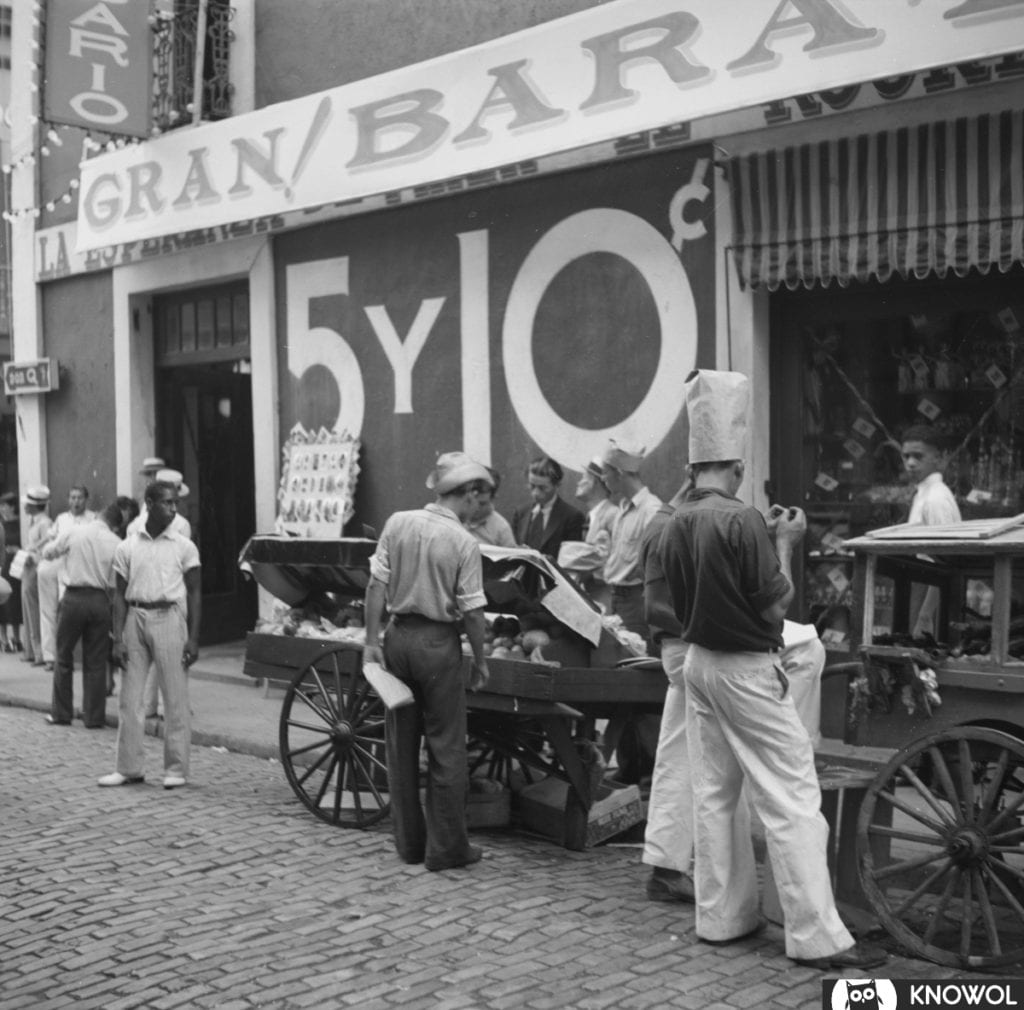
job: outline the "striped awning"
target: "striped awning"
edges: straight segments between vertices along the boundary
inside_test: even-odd
[[[1013,111],[904,128],[732,158],[728,165],[734,225],[733,253],[743,286],[791,289],[892,277],[964,275],[974,269],[986,274],[993,266],[1004,272],[1024,258],[1024,111]]]

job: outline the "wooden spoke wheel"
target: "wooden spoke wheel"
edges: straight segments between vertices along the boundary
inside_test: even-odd
[[[510,789],[516,785],[530,784],[556,771],[557,766],[546,744],[543,728],[532,720],[510,717],[505,714],[469,712],[467,749],[470,776],[489,778]]]
[[[1017,962],[1024,958],[1024,744],[1013,736],[991,729],[964,726],[925,737],[897,753],[870,785],[857,822],[857,853],[861,885],[873,909],[889,933],[918,956],[955,968],[984,969]]]
[[[385,750],[385,707],[362,674],[358,653],[346,646],[331,648],[298,672],[286,693],[280,717],[279,740],[281,758],[288,781],[303,804],[320,819],[340,827],[365,828],[383,819],[389,811]]]

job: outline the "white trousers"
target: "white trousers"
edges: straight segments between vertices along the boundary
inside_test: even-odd
[[[821,800],[810,737],[800,721],[790,691],[783,692],[780,657],[765,653],[722,653],[691,645],[684,665],[688,744],[693,774],[695,833],[696,933],[702,938],[723,941],[748,933],[760,922],[758,887],[753,846],[748,833],[741,843],[736,840],[735,824],[745,783],[749,800],[765,827],[768,851],[784,916],[786,955],[795,958],[820,958],[850,947],[854,941],[840,919],[835,906],[826,857],[828,826],[820,811]]]
[[[35,658],[54,663],[56,654],[56,634],[57,612],[61,593],[60,576],[63,566],[62,559],[40,559],[37,566],[38,582],[40,637],[42,656]]]
[[[664,638],[661,643],[662,663],[669,683],[662,717],[648,807],[642,862],[651,866],[691,873],[693,857],[693,786],[687,742],[685,709],[686,691],[683,673],[687,644],[679,638]],[[825,659],[825,649],[812,626],[786,621],[783,634],[785,644],[781,657],[798,716],[815,745],[820,739],[821,676]],[[747,805],[745,801],[739,805],[734,823],[734,837],[741,840],[750,827]]]
[[[187,624],[184,606],[156,610],[129,608],[123,639],[127,647],[127,664],[122,674],[118,700],[119,706],[116,770],[129,777],[143,775],[145,727],[144,695],[146,679],[152,663],[165,705],[164,740],[164,773],[186,777],[189,773],[190,713],[188,694],[188,673],[183,664],[183,653],[187,638]]]

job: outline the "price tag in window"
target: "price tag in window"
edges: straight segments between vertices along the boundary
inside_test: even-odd
[[[976,488],[972,488],[966,497],[966,501],[971,504],[984,504],[990,501],[993,496],[991,491]]]
[[[922,414],[930,420],[934,420],[942,413],[942,409],[931,400],[924,398],[917,405],[917,411]]]
[[[876,429],[874,425],[864,418],[858,417],[854,422],[852,426],[854,432],[869,440],[874,436]]]
[[[827,577],[829,581],[840,594],[844,592],[849,586],[849,580],[844,570],[839,567],[833,567],[828,570]]]
[[[820,638],[824,645],[833,647],[844,646],[847,641],[846,633],[839,629],[833,628],[826,628],[821,633]]]
[[[832,492],[837,488],[839,482],[829,475],[823,472],[819,472],[814,482],[818,487],[827,492]]]
[[[821,545],[828,550],[835,551],[840,549],[843,542],[841,538],[832,532],[826,532],[821,538]]]
[[[1020,325],[1013,309],[1007,306],[998,313],[998,318],[1001,324],[1007,333],[1011,333],[1020,329]]]
[[[995,363],[986,368],[985,375],[996,389],[1000,388],[1007,383],[1007,378],[1004,372]]]
[[[863,445],[858,441],[856,439],[850,438],[843,443],[846,451],[855,459],[859,459],[863,456],[865,449]]]

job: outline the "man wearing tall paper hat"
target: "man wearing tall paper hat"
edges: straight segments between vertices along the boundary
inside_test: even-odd
[[[828,827],[823,815],[812,742],[798,715],[781,661],[783,618],[793,596],[790,558],[805,533],[806,519],[799,509],[773,509],[770,521],[735,497],[744,479],[749,383],[740,373],[699,370],[686,381],[686,401],[690,424],[689,461],[694,488],[666,527],[659,548],[670,599],[689,649],[684,664],[688,749],[693,773],[697,936],[709,943],[726,943],[757,931],[762,926],[753,846],[748,832],[738,837],[736,819],[744,816],[741,795],[745,781],[753,808],[765,826],[768,848],[784,916],[786,954],[798,963],[825,970],[876,967],[888,958],[882,949],[855,943],[836,911],[826,859]]]
[[[380,663],[411,688],[416,704],[387,711],[386,752],[395,849],[406,863],[424,863],[427,870],[436,871],[472,865],[481,859],[481,849],[469,844],[466,821],[468,778],[466,745],[467,715],[460,634],[463,627],[474,655],[468,685],[472,691],[486,684],[488,674],[484,648],[484,595],[481,557],[478,543],[462,524],[477,510],[479,493],[493,488],[493,478],[486,467],[460,451],[442,454],[425,482],[437,500],[420,509],[395,513],[387,520],[370,564],[371,576],[365,599],[365,663]],[[421,805],[419,790],[420,734],[425,738],[428,761],[426,803]],[[379,637],[385,607],[390,614],[382,647]]]

